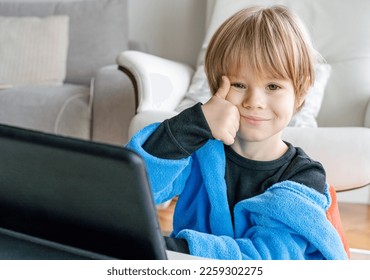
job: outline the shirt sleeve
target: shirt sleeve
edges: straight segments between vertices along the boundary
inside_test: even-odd
[[[144,144],[143,147],[145,151],[157,157],[167,159],[178,159],[185,158],[189,156],[206,143],[209,139],[213,139],[213,137],[201,107],[201,103],[198,103],[190,108],[185,110],[178,115],[170,119],[164,121],[152,135],[148,139]]]

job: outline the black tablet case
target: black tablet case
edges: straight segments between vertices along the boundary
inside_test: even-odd
[[[87,141],[3,125],[0,125],[0,259],[158,259],[166,259],[165,245],[158,222],[156,209],[152,198],[145,167],[145,163],[140,156],[126,148]]]

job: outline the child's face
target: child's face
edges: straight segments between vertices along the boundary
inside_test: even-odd
[[[241,140],[249,142],[258,142],[273,138],[280,139],[282,130],[288,125],[296,109],[296,104],[294,88],[291,80],[279,79],[266,76],[257,78],[253,72],[247,67],[243,67],[234,75],[229,76],[231,87],[226,99],[238,108],[240,115],[240,126],[237,135]]]

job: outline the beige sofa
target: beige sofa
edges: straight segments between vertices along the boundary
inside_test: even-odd
[[[115,62],[116,55],[129,48],[127,0],[54,0],[42,1],[0,0],[0,36],[4,41],[0,42],[3,54],[0,69],[0,119],[0,123],[90,140],[120,145],[127,142],[127,128],[130,120],[134,114],[134,97],[132,85],[128,78],[119,71]],[[56,27],[45,21],[58,19],[57,15],[67,18],[67,24],[63,26],[57,22]],[[18,53],[14,50],[18,45],[11,40],[24,40],[28,36],[33,39],[23,44]],[[6,30],[10,18],[12,29],[19,24],[19,34],[8,34]],[[22,52],[32,50],[19,65],[12,64]],[[13,77],[8,73],[15,68]],[[27,20],[23,28],[21,19]],[[21,72],[27,67],[31,68],[25,73]],[[57,36],[48,41],[47,36]],[[32,76],[29,71],[39,71]],[[36,45],[40,41],[48,43]],[[10,54],[6,57],[4,49]],[[43,25],[41,33],[38,28]],[[21,32],[27,28],[27,33]]]

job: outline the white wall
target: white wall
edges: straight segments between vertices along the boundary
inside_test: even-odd
[[[148,52],[163,57],[182,62],[195,66],[197,56],[200,50],[205,32],[206,10],[207,0],[129,0],[129,36],[131,40],[142,43],[146,43]]]

